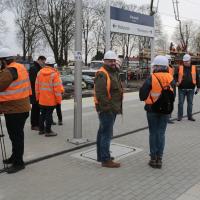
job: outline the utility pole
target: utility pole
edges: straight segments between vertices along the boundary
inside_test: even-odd
[[[179,11],[178,2],[179,4],[178,0],[172,0],[172,2],[174,10],[175,19],[179,22],[179,30],[181,38],[181,43],[182,49],[183,47],[186,52],[187,50],[187,44],[188,46],[187,42],[188,42],[186,38],[186,41],[185,41],[182,29],[182,23],[179,17]],[[186,24],[186,34],[188,34],[188,28]]]
[[[82,138],[82,0],[76,0],[75,3],[75,51],[74,55],[75,59],[75,73],[74,90],[75,88],[74,95],[74,138],[72,139],[68,139],[68,141],[74,144],[81,144],[87,142],[88,140]]]
[[[106,41],[105,47],[106,47],[105,49],[107,53],[108,49],[109,51],[111,46],[110,43],[110,36],[111,32],[110,28],[111,30],[110,25],[110,0],[106,0],[106,7],[105,14],[106,12],[105,17],[105,23],[106,21],[105,29],[106,27],[105,31],[105,35],[106,33],[105,38],[106,36],[105,40],[106,38],[105,43]]]
[[[155,40],[153,36],[150,40],[151,40],[151,65],[153,62],[154,58],[155,44]],[[154,10],[153,12],[153,6],[154,0],[151,0],[150,9],[150,16],[153,16],[154,17],[154,22],[155,24],[155,17],[154,16],[155,12]],[[152,65],[151,67],[151,73],[153,70]]]

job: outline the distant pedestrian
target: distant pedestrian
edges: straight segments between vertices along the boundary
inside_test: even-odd
[[[1,66],[0,77],[0,113],[4,113],[5,118],[6,126],[12,145],[12,152],[11,156],[7,159],[2,161],[6,164],[12,164],[12,166],[7,169],[7,173],[14,173],[19,171],[25,168],[23,159],[24,151],[24,129],[25,123],[29,115],[30,107],[29,97],[31,94],[31,88],[28,74],[27,70],[24,65],[20,64],[15,61],[16,54],[11,50],[7,48],[0,48],[0,62]]]
[[[104,65],[97,71],[95,79],[94,96],[95,105],[98,113],[99,121],[99,129],[97,135],[97,161],[101,162],[102,167],[115,168],[120,167],[120,163],[114,162],[110,154],[110,146],[111,140],[113,133],[113,128],[117,114],[122,114],[122,110],[123,90],[120,79],[118,71],[116,67],[116,63],[117,55],[112,51],[107,51],[104,56]]]
[[[36,99],[39,103],[40,109],[40,126],[39,124],[40,129],[39,134],[45,134],[45,136],[55,136],[58,134],[51,130],[52,121],[52,117],[53,111],[57,104],[61,104],[62,98],[63,87],[62,84],[60,77],[59,77],[56,69],[54,69],[54,65],[56,64],[55,59],[51,57],[48,57],[45,64],[46,64],[39,72],[36,79],[35,89],[36,95]]]
[[[147,113],[147,118],[149,129],[149,136],[150,154],[150,158],[149,165],[154,168],[161,168],[162,166],[162,159],[164,150],[165,142],[165,133],[167,125],[168,119],[168,114],[164,114],[160,113],[154,111],[152,106],[159,98],[164,87],[165,88],[170,88],[170,91],[173,91],[173,79],[171,75],[169,74],[168,69],[168,59],[164,56],[156,56],[153,63],[153,71],[152,75],[148,78],[146,80],[142,87],[140,89],[139,93],[140,99],[141,101],[145,101],[145,109]],[[173,97],[173,92],[172,95]]]
[[[34,130],[39,131],[39,124],[40,110],[39,105],[37,100],[36,102],[35,91],[35,83],[37,75],[37,74],[41,69],[41,68],[45,66],[45,64],[46,58],[43,56],[39,56],[36,62],[35,60],[33,64],[30,68],[29,73],[30,83],[31,81],[32,95],[30,97],[30,101],[32,105],[31,114],[30,121],[31,119],[31,129]]]
[[[199,78],[199,74],[196,66],[191,64],[191,57],[189,54],[185,54],[183,57],[183,65],[180,65],[178,69],[178,73],[176,73],[176,78],[178,89],[178,121],[181,121],[183,117],[183,107],[185,99],[186,96],[187,98],[187,114],[188,120],[192,121],[196,121],[195,120],[192,115],[193,101],[195,87],[197,86],[197,91],[199,90],[200,86]]]

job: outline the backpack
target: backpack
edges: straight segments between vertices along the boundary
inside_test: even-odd
[[[171,114],[173,110],[174,106],[174,100],[175,100],[174,96],[174,92],[170,90],[170,86],[164,88],[161,83],[159,79],[157,78],[155,74],[152,74],[155,76],[159,83],[162,89],[161,93],[156,102],[153,102],[153,100],[151,96],[150,97],[153,103],[151,107],[153,112],[157,113],[166,114]]]

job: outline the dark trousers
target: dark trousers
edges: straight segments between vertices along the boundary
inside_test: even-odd
[[[51,132],[52,119],[52,115],[53,113],[54,107],[44,107],[40,108],[40,126],[39,124],[40,131],[46,131],[47,133]]]
[[[115,122],[116,116],[117,115],[111,112],[101,112],[103,113],[99,113],[99,129],[97,135],[97,161],[98,161],[102,162],[107,161],[111,159],[110,156],[110,146],[111,140],[113,133],[113,127]]]
[[[58,117],[58,121],[62,122],[62,117],[61,104],[57,104],[56,107],[56,112]]]
[[[34,103],[33,105],[32,103],[31,116],[31,125],[32,127],[37,126],[39,126],[40,110],[40,108],[38,103]]]
[[[29,113],[27,112],[23,113],[9,114],[5,114],[5,118],[7,130],[12,144],[12,153],[11,157],[13,161],[13,164],[15,164],[19,165],[25,163],[23,162],[24,146],[24,128],[27,117],[28,119]]]

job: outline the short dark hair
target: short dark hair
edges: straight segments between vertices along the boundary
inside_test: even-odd
[[[44,56],[40,56],[39,55],[38,60],[46,60],[46,57]]]

